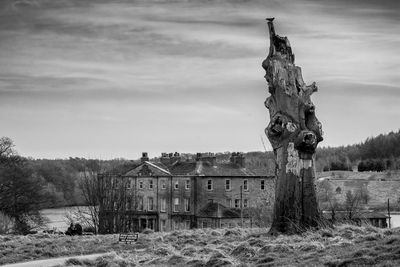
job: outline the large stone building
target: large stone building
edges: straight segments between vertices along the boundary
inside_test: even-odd
[[[179,153],[169,154],[163,153],[160,159],[156,161],[149,161],[147,153],[143,153],[140,164],[123,175],[107,174],[99,175],[100,192],[101,198],[99,222],[99,232],[108,233],[139,231],[148,228],[158,231],[211,227],[229,227],[238,226],[243,224],[247,226],[256,225],[262,209],[266,210],[273,200],[274,177],[254,173],[245,168],[245,159],[242,153],[232,153],[229,162],[217,162],[215,156],[209,153],[205,154],[197,153],[195,159],[182,159]]]

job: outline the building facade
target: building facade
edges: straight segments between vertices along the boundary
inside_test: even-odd
[[[214,228],[258,224],[253,220],[252,213],[258,213],[257,208],[261,205],[269,206],[273,200],[274,177],[254,174],[245,168],[245,159],[242,153],[232,153],[229,162],[217,163],[215,155],[197,153],[196,158],[192,160],[182,159],[178,153],[163,154],[157,162],[150,162],[147,153],[143,153],[140,164],[123,175],[107,174],[100,174],[98,178],[101,198],[99,220],[99,231],[103,233],[138,232],[146,228],[156,231],[164,231],[210,227]]]

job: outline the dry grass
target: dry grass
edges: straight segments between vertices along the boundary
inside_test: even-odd
[[[64,266],[100,266],[104,267],[115,266],[260,266],[400,266],[400,228],[388,230],[379,229],[370,227],[357,227],[349,225],[343,225],[335,228],[308,232],[301,235],[269,237],[266,229],[200,229],[196,230],[165,233],[152,233],[145,235],[140,235],[138,243],[132,245],[118,244],[115,236],[81,237],[42,237],[38,236],[18,237],[14,240],[7,240],[9,237],[2,237],[1,260],[0,264],[18,260],[27,260],[31,258],[54,257],[65,255],[115,251],[113,254],[93,260],[83,260],[73,259],[66,262]],[[40,250],[36,254],[35,249]]]

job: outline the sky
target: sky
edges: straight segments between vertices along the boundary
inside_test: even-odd
[[[267,148],[271,149],[263,131],[269,122],[269,114],[263,103],[269,95],[261,64],[267,55],[270,44],[265,17],[275,17],[275,29],[279,35],[288,37],[306,83],[316,82],[320,90],[312,96],[317,116],[322,123],[325,136],[320,146],[337,146],[358,143],[369,137],[400,129],[400,1],[348,0],[256,0],[252,1],[226,0],[137,0],[0,0],[0,136],[7,136],[13,139],[19,154],[36,158],[57,158],[80,157],[108,159],[115,158],[137,159],[144,150],[152,157],[164,152],[185,152],[264,151],[262,138]]]

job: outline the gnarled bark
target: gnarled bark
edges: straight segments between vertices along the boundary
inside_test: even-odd
[[[268,57],[263,61],[262,66],[266,72],[265,78],[268,84],[268,88],[271,95],[265,100],[265,106],[269,109],[270,117],[270,122],[266,130],[266,134],[272,145],[276,160],[276,183],[274,217],[270,233],[294,233],[318,224],[319,216],[314,183],[315,173],[315,150],[323,135],[321,124],[315,116],[315,107],[310,98],[311,94],[318,90],[315,82],[310,85],[306,85],[302,77],[301,68],[294,64],[295,59],[288,38],[276,35],[272,19],[268,19],[268,25],[270,37],[270,48]]]

